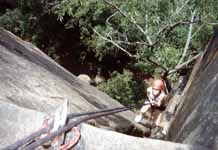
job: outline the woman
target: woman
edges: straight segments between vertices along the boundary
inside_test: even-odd
[[[166,99],[167,95],[166,95],[164,90],[165,90],[164,82],[162,80],[158,79],[157,79],[153,81],[152,86],[147,88],[147,94],[148,100],[147,100],[143,103],[145,104],[140,110],[140,114],[135,117],[135,121],[138,123],[142,121],[143,119],[143,115],[147,112],[151,110],[151,108],[161,108],[163,105]],[[162,117],[161,112],[160,114],[156,120],[155,123],[156,126],[160,126],[160,122]]]

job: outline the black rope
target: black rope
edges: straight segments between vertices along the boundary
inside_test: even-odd
[[[104,109],[96,111],[80,113],[72,113],[67,116],[68,121],[69,120],[73,118],[79,117],[83,117],[80,119],[75,121],[75,123],[76,125],[73,126],[71,124],[74,124],[74,122],[70,123],[69,124],[69,125],[64,126],[66,127],[70,125],[70,129],[75,126],[81,123],[88,120],[109,115],[120,112],[130,110],[130,109],[142,107],[143,105],[147,105],[150,103],[146,103],[146,104],[135,105],[129,106],[120,107],[109,109]],[[52,124],[49,124],[49,126],[41,129],[20,140],[19,140],[13,144],[8,146],[9,147],[4,148],[4,150],[14,150],[23,147],[24,145],[29,143],[42,134],[48,132],[49,129],[52,128]],[[36,144],[36,141],[34,142],[25,148],[25,149],[32,145],[34,145],[35,142]],[[43,143],[45,143],[50,140],[45,139],[47,136],[43,139],[47,140],[44,142],[43,140]],[[39,145],[37,145],[37,147],[41,145],[43,145],[41,144]],[[62,131],[62,127],[60,130],[61,132]],[[63,132],[66,132],[65,129]],[[54,138],[57,135],[55,134]],[[37,141],[38,144],[40,142],[38,141]],[[86,116],[88,117],[84,117],[82,116]],[[59,130],[57,131],[59,134]],[[52,132],[52,134],[50,136],[54,134]],[[30,148],[32,148],[31,146]],[[61,134],[62,132],[60,133]],[[53,136],[52,137],[53,139]]]
[[[116,110],[125,108],[129,108],[129,110],[135,108],[139,108],[143,106],[144,105],[148,105],[146,104],[140,104],[136,105],[125,106],[109,109],[103,109],[95,111],[88,112],[78,113],[72,113],[67,116],[68,119],[73,119],[71,118],[79,117],[83,116],[90,115],[98,113],[106,112]]]
[[[27,136],[20,140],[19,140],[13,144],[3,149],[4,150],[15,150],[25,145],[26,144],[30,143],[32,141],[36,138],[45,133],[49,131],[50,128],[52,128],[52,124],[48,124],[50,125],[47,127],[42,128],[35,132]]]
[[[108,112],[106,112],[95,114],[81,118],[75,121],[70,122],[68,125],[66,125],[58,130],[59,131],[56,131],[41,139],[39,139],[39,140],[32,143],[24,148],[24,150],[31,150],[36,148],[51,140],[57,136],[72,129],[74,127],[85,121],[86,121],[97,118],[109,115],[120,112],[129,110],[129,108],[123,108],[125,109],[120,109]]]

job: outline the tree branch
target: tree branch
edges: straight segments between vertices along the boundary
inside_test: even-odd
[[[142,30],[144,29],[138,24],[137,23],[135,19],[131,16],[130,17],[131,19],[133,24],[135,24],[138,29],[146,36],[146,38],[150,45],[154,45],[153,44],[150,37],[149,38],[148,34],[146,30]]]
[[[210,22],[202,20],[201,19],[202,22],[207,24],[210,25],[218,25],[218,22]]]
[[[166,32],[166,36],[167,35],[174,29],[178,26],[181,25],[189,25],[195,23],[197,23],[197,21],[192,21],[194,22],[188,21],[180,21],[178,22],[177,22],[171,25],[167,25],[158,31],[156,35],[159,36],[164,32]]]
[[[202,29],[205,24],[203,24],[199,27],[198,28],[192,35],[191,38],[195,37],[196,34]]]
[[[169,71],[168,75],[172,74],[183,68],[195,60],[200,57],[202,53],[200,51],[200,53],[191,58],[187,61],[175,67],[175,69]]]
[[[188,0],[181,6],[183,7],[178,8],[180,9],[176,11],[175,14],[174,14],[170,17],[174,17],[174,16],[179,14],[183,8],[187,5],[190,0]]]
[[[181,64],[184,60],[188,50],[190,42],[191,42],[192,35],[193,23],[191,23],[189,27],[188,37],[186,43],[185,48],[184,48],[182,56],[178,64],[177,65]],[[191,18],[191,22],[193,22],[195,18],[196,10],[194,10],[194,12],[192,14]]]
[[[121,44],[134,45],[141,45],[152,46],[148,44],[143,42],[131,42],[118,40],[114,42]]]
[[[114,41],[105,37],[98,32],[93,28],[91,29],[101,38],[111,43],[118,48],[124,52],[130,57],[136,57],[133,55],[125,49],[118,44]]]
[[[112,14],[112,15],[107,18],[106,23],[110,25],[112,24],[109,22],[110,19],[119,13],[118,11]]]
[[[153,44],[150,37],[148,35],[147,31],[144,30],[136,21],[132,16],[129,16],[122,10],[116,5],[111,2],[107,1],[109,0],[104,0],[105,2],[120,12],[120,14],[130,20],[130,22],[134,24],[145,36],[149,44],[149,45],[153,45]]]
[[[168,72],[168,68],[167,70],[164,66],[162,66],[159,64],[150,59],[150,57],[147,57],[147,60],[155,66],[156,66],[162,69],[166,72]]]

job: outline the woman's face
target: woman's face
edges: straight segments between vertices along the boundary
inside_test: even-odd
[[[160,90],[152,88],[152,93],[154,96],[158,96],[160,94]]]

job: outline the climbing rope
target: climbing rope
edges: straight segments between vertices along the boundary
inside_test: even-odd
[[[109,109],[104,109],[96,111],[81,113],[74,113],[70,114],[67,116],[68,120],[78,117],[82,117],[74,121],[69,122],[68,124],[56,131],[51,133],[44,137],[38,140],[34,140],[41,135],[46,133],[52,128],[53,124],[51,123],[46,127],[42,128],[39,130],[20,140],[13,144],[8,146],[9,147],[4,148],[4,150],[13,150],[21,148],[25,150],[31,150],[36,148],[51,140],[57,136],[70,130],[81,123],[89,120],[105,116],[110,115],[121,112],[133,109],[134,108],[139,108],[145,105],[151,105],[149,103],[138,105],[127,106]],[[76,132],[77,134],[79,133],[77,132]]]
[[[58,148],[61,150],[67,150],[71,148],[76,145],[76,142],[77,144],[81,136],[79,129],[77,127],[73,127],[72,130],[74,133],[74,138],[69,141],[68,143],[63,145]]]

